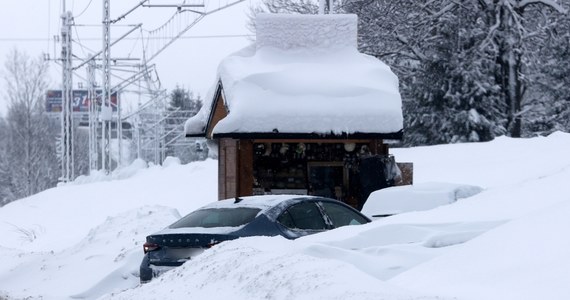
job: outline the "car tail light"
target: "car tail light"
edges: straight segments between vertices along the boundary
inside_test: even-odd
[[[211,241],[208,245],[207,243],[207,248],[210,248],[222,242],[220,241]]]
[[[157,250],[159,247],[159,245],[157,244],[146,242],[145,242],[143,246],[143,250],[145,254],[149,252]]]

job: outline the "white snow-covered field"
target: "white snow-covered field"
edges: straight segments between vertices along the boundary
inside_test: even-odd
[[[193,298],[224,299],[547,299],[570,299],[570,164],[570,134],[558,132],[546,137],[523,139],[500,138],[488,143],[446,145],[393,150],[398,161],[414,161],[415,183],[444,182],[476,185],[485,189],[477,195],[431,210],[406,213],[378,220],[364,226],[352,226],[291,241],[278,237],[255,237],[221,243],[181,267],[168,272],[150,283],[139,287],[137,275],[145,236],[168,225],[182,215],[217,198],[217,161],[211,160],[191,164],[147,167],[141,161],[111,178],[103,176],[83,178],[76,183],[52,189],[0,208],[0,299],[186,299]]]

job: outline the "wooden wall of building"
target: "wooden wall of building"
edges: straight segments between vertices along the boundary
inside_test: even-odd
[[[219,166],[218,179],[218,195],[220,200],[242,196],[248,196],[253,195],[254,187],[254,142],[259,143],[260,140],[250,140],[247,139],[239,140],[228,138],[219,138],[219,157],[218,162]],[[382,140],[350,140],[351,143],[367,144],[372,155],[388,155],[388,145],[384,144]],[[402,171],[402,180],[396,184],[413,184],[413,165],[409,163],[397,163]],[[281,144],[284,140],[262,140],[260,141],[266,143],[277,143]],[[323,143],[339,143],[339,140],[327,140]],[[345,180],[345,185],[346,193],[349,193],[348,184],[349,180]],[[316,142],[313,140],[305,140],[299,141],[295,140],[294,142]],[[320,163],[326,165],[327,161],[320,161]],[[342,161],[334,161],[329,164],[338,163]]]
[[[250,140],[236,140],[228,138],[223,138],[219,140],[219,157],[218,162],[219,166],[218,179],[219,200],[241,196],[249,196],[253,194],[253,142]]]
[[[236,196],[238,175],[237,164],[237,151],[238,141],[228,138],[223,138],[219,140],[219,157],[218,162],[219,166],[218,171],[218,185],[219,199],[224,199]]]

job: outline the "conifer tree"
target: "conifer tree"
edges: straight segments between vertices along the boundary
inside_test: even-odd
[[[199,96],[195,97],[193,93],[189,90],[179,86],[175,86],[177,87],[171,91],[169,104],[168,108],[167,129],[169,133],[166,137],[167,148],[166,149],[166,155],[178,157],[182,163],[186,163],[197,160],[199,159],[200,155],[196,152],[195,145],[192,145],[188,139],[184,137],[183,125],[188,119],[196,114],[200,110],[202,103]]]

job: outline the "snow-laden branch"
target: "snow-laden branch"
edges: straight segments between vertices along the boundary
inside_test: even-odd
[[[523,108],[523,109],[518,112],[512,115],[515,117],[520,117],[524,115],[530,111],[532,110],[532,106],[530,106]]]
[[[428,2],[422,5],[420,5],[420,9],[427,11],[428,13],[433,14],[433,12],[430,8],[429,10],[429,6],[435,2],[435,1],[431,0],[433,1],[428,1]]]
[[[492,3],[488,0],[478,0],[478,1],[483,9],[487,9]]]
[[[445,14],[447,12],[453,9],[459,3],[452,2],[443,8],[439,11],[435,13],[430,17],[434,18],[438,18]]]
[[[541,27],[540,26],[537,30],[530,32],[529,32],[522,38],[526,40],[531,39],[536,37],[540,37],[544,36],[545,32],[548,32],[550,29],[555,28],[560,25],[557,23],[559,22],[554,22]]]
[[[508,9],[511,18],[515,24],[515,27],[518,31],[520,37],[524,37],[527,32],[526,28],[525,27],[521,22],[520,18],[522,18],[522,15],[519,15],[519,14],[511,4],[507,2],[506,4],[505,2],[505,8]]]
[[[489,32],[483,41],[480,45],[479,48],[481,50],[485,49],[492,40],[494,36],[496,31],[500,26],[501,25],[500,14],[498,10],[495,13],[495,18],[496,22],[489,28]]]
[[[552,0],[523,0],[517,3],[517,7],[523,8],[529,5],[536,4],[540,4],[548,6],[554,9],[560,13],[562,14],[566,14],[568,10],[564,9],[561,5]]]
[[[427,60],[427,57],[418,49],[410,44],[408,40],[406,38],[399,34],[398,33],[396,37],[398,41],[407,46],[420,60]]]

